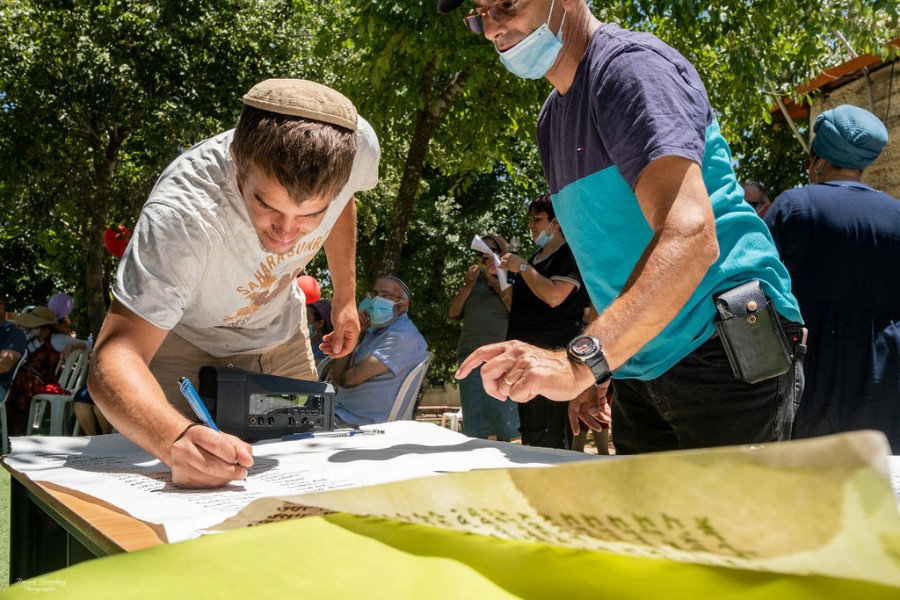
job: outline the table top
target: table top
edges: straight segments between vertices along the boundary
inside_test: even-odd
[[[11,468],[3,461],[3,465],[15,481],[22,485],[35,501],[51,516],[63,519],[69,527],[74,529],[96,549],[105,554],[115,554],[121,552],[130,552],[160,545],[165,543],[162,531],[158,527],[136,519],[123,511],[107,503],[82,493],[50,483],[33,481],[26,475]]]

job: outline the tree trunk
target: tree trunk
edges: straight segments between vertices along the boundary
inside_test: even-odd
[[[109,142],[97,158],[94,166],[95,184],[94,198],[89,199],[88,212],[88,232],[89,240],[87,248],[85,271],[85,296],[89,328],[94,337],[98,335],[107,311],[108,288],[103,267],[105,255],[105,247],[103,237],[105,230],[109,204],[110,187],[117,163],[118,152],[128,133],[115,130],[109,133]]]
[[[429,143],[438,123],[427,111],[419,111],[414,134],[408,152],[398,193],[393,205],[389,229],[381,264],[376,270],[375,275],[396,274],[399,265],[406,233],[411,219]]]
[[[453,101],[464,88],[467,77],[467,71],[460,72],[454,79],[439,95],[436,101],[431,102],[434,64],[425,70],[421,80],[421,88],[426,108],[417,112],[415,128],[406,159],[401,181],[392,211],[390,223],[381,262],[376,266],[375,275],[397,274],[406,234],[411,219],[429,144],[437,129]]]

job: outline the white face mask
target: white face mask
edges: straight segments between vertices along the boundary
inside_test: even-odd
[[[566,13],[564,13],[557,36],[548,28],[554,4],[552,1],[547,22],[541,25],[513,47],[503,52],[498,51],[502,64],[512,73],[522,78],[529,79],[539,79],[543,77],[555,62],[563,45],[563,29]]]
[[[548,234],[546,229],[540,233],[536,239],[535,242],[536,245],[542,248],[546,246],[555,236],[555,234]]]

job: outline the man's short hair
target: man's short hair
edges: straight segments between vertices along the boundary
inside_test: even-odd
[[[543,212],[547,214],[549,219],[551,220],[555,219],[555,213],[550,196],[547,194],[543,194],[536,197],[530,202],[528,212],[529,215],[534,215]]]
[[[746,186],[755,188],[762,196],[765,202],[767,203],[771,202],[770,194],[767,188],[761,182],[754,180],[748,180],[741,183]]]
[[[349,180],[357,148],[357,140],[355,132],[340,126],[290,115],[279,114],[245,105],[240,116],[234,135],[233,144],[236,165],[239,175],[246,176],[250,168],[255,167],[267,176],[276,179],[288,192],[294,201],[298,203],[316,197],[335,197]]]

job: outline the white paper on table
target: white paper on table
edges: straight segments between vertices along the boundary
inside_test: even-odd
[[[591,458],[584,454],[473,439],[439,426],[411,421],[399,421],[375,426],[386,434],[288,441],[263,441],[253,445],[254,463],[245,482],[235,482],[218,490],[190,490],[174,487],[169,468],[119,434],[92,437],[25,437],[12,439],[12,453],[4,460],[8,465],[35,481],[48,482],[86,494],[120,508],[139,520],[162,525],[168,542],[175,542],[199,536],[204,530],[237,514],[253,501],[262,498],[369,485],[444,473],[482,469],[543,466]]]
[[[501,292],[511,285],[508,281],[507,270],[500,267],[500,259],[483,240],[479,235],[475,235],[472,241],[471,246],[472,249],[491,256],[497,272]]]

